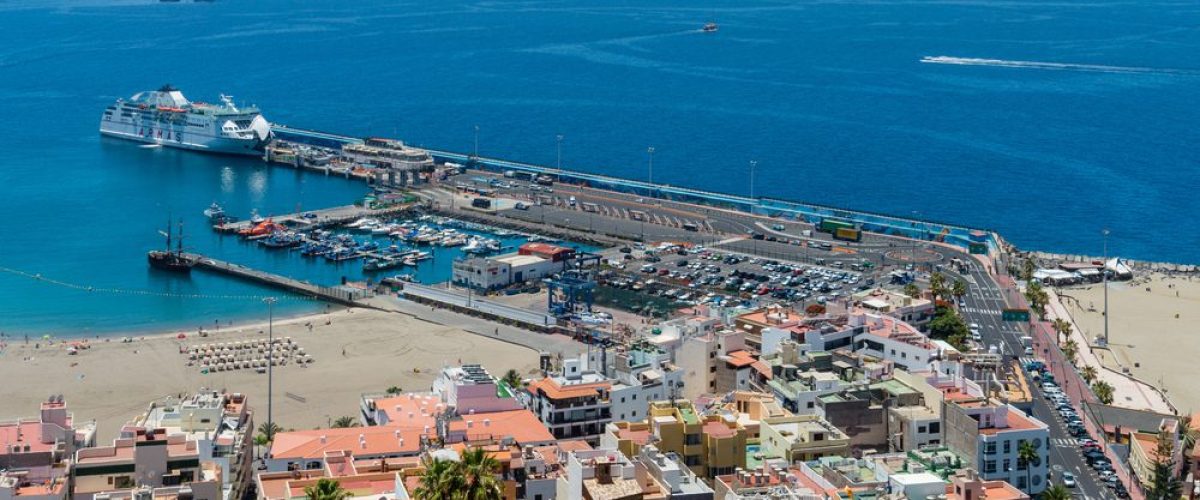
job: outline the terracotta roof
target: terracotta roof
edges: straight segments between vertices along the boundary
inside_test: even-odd
[[[583,384],[574,384],[563,386],[558,383],[555,379],[548,377],[532,383],[526,388],[530,393],[534,395],[544,394],[547,398],[555,400],[599,396],[598,389],[607,389],[611,388],[611,382],[606,381]]]
[[[481,435],[489,435],[497,439],[504,438],[511,438],[519,444],[524,445],[535,445],[554,442],[555,438],[529,409],[516,410],[468,415],[463,415],[461,420],[451,421],[449,425],[451,432],[464,432],[470,440],[472,436]],[[466,427],[469,421],[472,428]]]
[[[419,453],[422,429],[407,429],[385,426],[332,429],[322,429],[306,431],[282,432],[277,434],[271,448],[272,457],[278,459],[322,459],[327,451],[348,451],[358,456],[382,456]]]
[[[733,367],[740,368],[752,365],[757,360],[748,351],[742,350],[739,350],[728,353],[726,363]]]
[[[736,434],[736,430],[729,427],[718,421],[707,421],[703,427],[703,433],[716,438],[726,438],[734,436]]]

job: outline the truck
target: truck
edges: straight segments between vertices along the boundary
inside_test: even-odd
[[[861,241],[862,237],[862,231],[858,229],[848,228],[837,228],[833,233],[834,238],[839,240],[857,242]]]
[[[818,231],[829,233],[835,233],[837,229],[843,228],[848,229],[855,229],[855,226],[852,222],[848,221],[831,218],[826,218],[821,221],[817,227]]]

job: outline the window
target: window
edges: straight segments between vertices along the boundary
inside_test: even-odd
[[[632,400],[637,400],[637,394],[635,394],[632,396]]]
[[[1006,454],[1010,454],[1011,452],[1011,441],[1007,440],[1003,441],[1003,453]]]
[[[930,422],[928,426],[928,432],[932,434],[940,433],[940,422]]]
[[[1009,459],[1004,459],[1003,462],[1002,466],[1002,470],[1007,472],[1011,470],[1011,460]]]
[[[986,442],[984,449],[984,454],[996,454],[996,442]]]
[[[901,357],[902,359],[906,359],[907,357],[907,353],[905,352],[901,352]]]
[[[984,474],[994,474],[996,471],[996,460],[988,460],[984,462]]]
[[[813,401],[808,401],[806,407],[807,405],[807,408],[811,409],[815,407],[815,405]]]
[[[624,397],[621,398],[621,403],[625,403],[626,402],[626,398]]]
[[[927,430],[926,426],[925,426],[921,425],[923,426],[918,426],[918,430],[917,428],[918,433],[926,433],[927,431]]]

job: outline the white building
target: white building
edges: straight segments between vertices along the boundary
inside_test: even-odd
[[[500,384],[479,364],[470,364],[459,367],[450,367],[443,369],[432,385],[433,393],[460,414],[484,413],[515,410],[524,408],[507,385]]]
[[[453,262],[452,281],[457,286],[466,286],[483,291],[499,289],[518,283],[540,280],[564,269],[564,262],[557,262],[534,255],[511,254],[497,257],[472,257]]]
[[[1046,479],[1049,463],[1050,433],[1047,425],[1011,405],[980,398],[963,399],[950,397],[948,392],[943,407],[945,425],[946,445],[953,451],[967,459],[969,467],[978,471],[981,478],[988,480],[1003,480],[1032,495],[1040,493],[1048,487]],[[1018,458],[1022,443],[1030,443],[1038,453],[1038,459],[1029,464]]]
[[[856,352],[892,362],[897,366],[910,371],[919,371],[926,370],[932,361],[943,358],[948,351],[955,351],[948,344],[933,341],[914,327],[898,319],[888,316],[869,314],[861,310],[850,313],[848,324],[861,332],[855,336]]]

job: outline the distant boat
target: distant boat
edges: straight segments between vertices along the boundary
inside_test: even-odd
[[[224,210],[219,204],[214,201],[208,208],[204,210],[203,214],[208,218],[212,219],[220,217],[224,215]]]
[[[715,32],[719,29],[718,25],[714,22],[708,22],[703,26],[702,31],[705,32]]]

